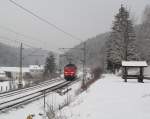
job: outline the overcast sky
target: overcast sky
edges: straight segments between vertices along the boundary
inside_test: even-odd
[[[110,30],[114,16],[117,13],[121,3],[128,7],[134,16],[138,18],[138,22],[140,21],[142,13],[146,5],[150,3],[150,0],[13,0],[28,9],[47,20],[68,32],[84,40],[92,37],[98,34],[103,33]],[[71,38],[52,27],[41,21],[36,18],[28,13],[19,8],[13,4],[8,0],[0,0],[0,40],[8,44],[15,44],[15,41],[9,41],[10,39],[15,40],[19,40],[25,42],[34,46],[56,51],[60,48],[67,47],[72,47],[80,43],[80,41]],[[26,35],[34,38],[32,39],[24,38],[5,29],[8,28]]]

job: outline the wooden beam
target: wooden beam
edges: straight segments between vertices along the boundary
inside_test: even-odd
[[[124,82],[127,82],[127,67],[124,68],[125,74],[125,78]]]
[[[138,80],[138,82],[143,82],[143,76],[144,78],[143,73],[143,67],[140,67],[140,72]]]

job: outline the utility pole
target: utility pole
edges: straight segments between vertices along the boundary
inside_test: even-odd
[[[19,78],[19,82],[18,87],[21,88],[22,88],[22,84],[23,86],[22,81],[22,56],[23,44],[21,42],[20,51],[20,64],[19,62],[20,67]]]
[[[83,78],[82,82],[83,88],[85,86],[86,74],[86,42],[84,42],[83,45]]]
[[[46,107],[45,109],[46,105],[45,96],[45,90],[43,91],[44,101],[44,113],[46,109]]]

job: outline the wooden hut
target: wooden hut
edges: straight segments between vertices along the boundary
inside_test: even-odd
[[[125,82],[127,82],[127,79],[136,79],[137,77],[138,81],[139,82],[143,82],[143,78],[144,78],[143,74],[144,70],[145,69],[143,68],[148,66],[146,61],[122,61],[122,65],[123,71],[122,76]],[[139,73],[138,74],[130,75],[132,74],[128,75],[128,69],[130,68],[138,68],[139,69]]]

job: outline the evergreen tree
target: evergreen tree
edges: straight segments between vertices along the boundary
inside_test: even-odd
[[[56,69],[56,65],[55,58],[53,53],[49,53],[49,55],[46,59],[45,67],[44,74],[44,75],[48,76],[52,76],[51,77],[55,74]]]
[[[145,24],[150,24],[150,5],[147,5],[145,8],[143,15],[143,16],[142,19],[143,17],[142,22]]]
[[[139,27],[137,31],[138,44],[139,52],[140,50],[142,60],[146,60],[148,63],[149,65],[150,61],[150,5],[147,5],[143,13],[143,17],[142,18],[143,20],[141,25],[139,25]]]
[[[114,20],[112,29],[111,34],[107,42],[107,57],[107,67],[113,69],[120,68],[121,64],[121,61],[124,60],[130,61],[131,60],[139,60],[139,55],[137,50],[136,41],[136,37],[133,26],[132,22],[129,17],[129,13],[121,4],[121,8],[119,9],[119,13],[115,16],[115,20]]]

